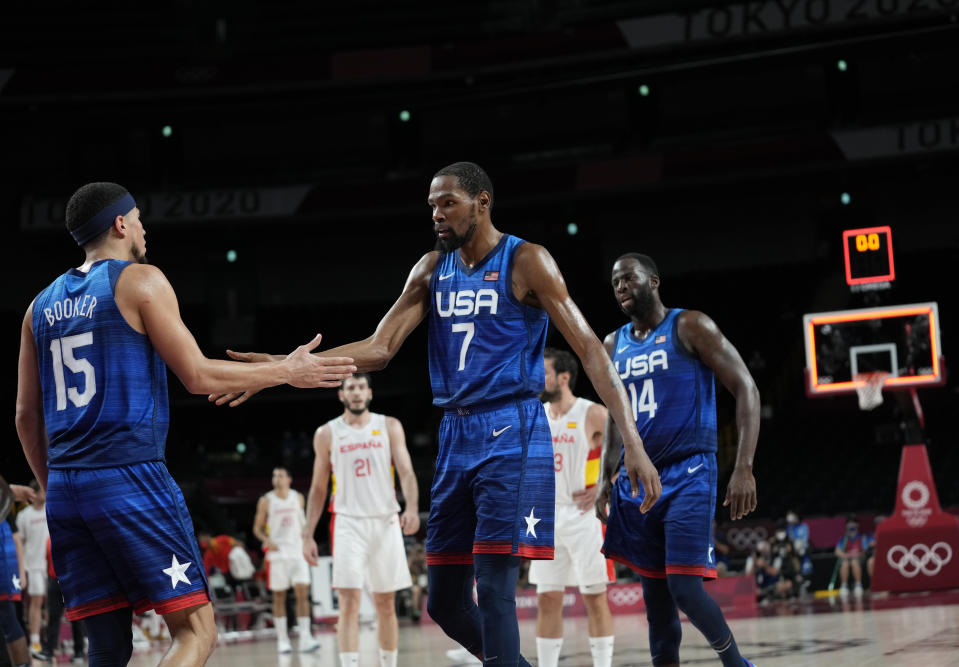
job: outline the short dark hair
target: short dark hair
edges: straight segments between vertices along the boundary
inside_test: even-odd
[[[548,359],[552,360],[555,371],[557,375],[565,372],[570,374],[569,386],[572,391],[575,387],[578,374],[578,364],[573,354],[566,350],[555,348],[546,348],[544,351],[544,359]]]
[[[105,208],[128,194],[128,190],[115,183],[109,182],[95,182],[84,185],[75,191],[68,201],[66,208],[65,221],[67,231],[72,231],[89,220]],[[88,242],[83,247],[99,244],[109,234],[109,228]]]
[[[659,276],[658,268],[654,260],[647,255],[635,252],[631,252],[620,255],[615,261],[618,262],[624,259],[633,259],[640,263],[645,269],[653,275]]]
[[[490,208],[492,208],[494,195],[493,186],[490,178],[483,168],[472,162],[456,162],[442,168],[434,174],[434,178],[442,176],[452,175],[456,177],[460,186],[471,198],[475,198],[481,191],[487,191],[490,196]]]
[[[354,373],[351,377],[344,380],[343,383],[345,386],[345,382],[351,379],[355,379],[357,380],[361,379],[365,379],[369,388],[372,388],[372,383],[371,374],[364,372],[360,372],[358,373]],[[341,387],[342,390],[342,384]]]

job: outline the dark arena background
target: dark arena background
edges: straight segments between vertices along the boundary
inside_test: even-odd
[[[177,292],[183,318],[208,357],[223,358],[226,349],[287,352],[320,332],[327,348],[368,336],[400,292],[410,268],[435,243],[426,196],[433,172],[458,159],[481,163],[495,183],[494,225],[499,229],[545,246],[557,260],[573,297],[600,338],[625,322],[609,286],[612,261],[623,252],[646,252],[660,266],[662,302],[708,313],[744,358],[761,393],[762,420],[755,466],[759,506],[744,524],[762,532],[734,543],[732,568],[742,570],[756,542],[792,509],[805,520],[843,521],[852,513],[872,532],[875,516],[893,514],[903,446],[925,443],[940,504],[947,513],[959,514],[959,388],[952,372],[959,354],[956,266],[959,256],[959,0],[798,0],[737,2],[569,0],[470,2],[250,0],[78,6],[67,2],[7,3],[0,11],[0,217],[10,234],[0,275],[6,288],[0,311],[9,343],[0,401],[10,409],[15,403],[20,322],[32,297],[83,256],[63,228],[65,200],[86,181],[117,181],[131,190],[143,213],[150,261],[164,271]],[[244,536],[253,549],[252,517],[275,464],[289,466],[295,489],[309,488],[314,430],[343,411],[334,390],[269,389],[236,409],[218,408],[191,394],[170,374],[171,422],[166,458],[200,531]],[[938,304],[942,382],[884,392],[881,406],[861,411],[854,391],[820,396],[808,391],[804,314],[930,302]],[[424,326],[419,326],[387,368],[375,374],[373,408],[403,421],[420,489],[420,511],[427,512],[441,412],[431,405]],[[890,648],[864,630],[861,645],[798,625],[768,640],[766,665],[820,664],[817,651],[840,664],[898,664],[904,652],[926,651],[923,664],[951,664],[959,647],[954,629]],[[896,276],[876,289],[851,289],[845,276],[843,231],[889,226]],[[720,503],[734,462],[736,439],[733,397],[718,389]],[[619,629],[614,664],[650,664],[641,613]],[[0,473],[10,482],[26,483],[31,476],[10,418]],[[814,545],[810,610],[833,573],[833,543]],[[400,664],[445,664],[446,643],[434,632],[433,654],[411,657],[401,640]],[[687,626],[694,663],[715,661],[699,634]],[[762,660],[764,625],[742,650]],[[337,664],[333,636],[326,635],[323,663]],[[534,654],[532,625],[522,625],[524,652]],[[591,664],[584,644],[565,664]],[[716,517],[727,534],[737,526],[720,507]],[[597,400],[582,374],[577,392]],[[561,335],[551,328],[549,344],[567,347]],[[375,635],[363,636],[363,650],[375,651]]]

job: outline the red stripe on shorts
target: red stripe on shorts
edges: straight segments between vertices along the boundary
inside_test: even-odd
[[[70,607],[65,610],[65,615],[68,621],[80,620],[87,617],[133,606],[124,595],[116,595],[108,598],[93,601]]]
[[[158,602],[148,603],[147,608],[152,607],[158,614],[162,615],[204,604],[211,601],[210,597],[206,590],[200,590]]]
[[[473,546],[473,554],[507,554],[512,553],[512,543],[508,541],[474,541]]]
[[[607,558],[625,565],[634,571],[645,577],[660,579],[665,579],[667,575],[666,571],[660,571],[650,570],[641,567],[633,563],[626,558],[617,554],[613,554],[608,552],[604,552]]]
[[[702,565],[686,565],[666,564],[666,574],[697,575],[707,579],[713,579],[717,578],[717,570],[714,568],[708,568]]]
[[[464,553],[427,553],[426,559],[428,565],[473,564],[474,560],[472,553],[462,554]]]
[[[554,557],[554,547],[526,545],[527,544],[520,544],[518,548],[518,555],[525,558],[537,560],[552,560]]]

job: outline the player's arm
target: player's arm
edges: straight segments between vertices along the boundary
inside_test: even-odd
[[[430,252],[423,256],[411,270],[400,296],[379,323],[372,335],[362,340],[350,343],[318,353],[322,357],[349,357],[360,372],[382,370],[396,354],[410,333],[422,322],[430,308],[429,284],[431,275],[439,256],[438,252]],[[246,391],[230,393],[224,392],[214,393],[208,398],[219,406],[228,402],[231,408],[241,405],[259,390],[251,389]],[[275,360],[278,356],[262,353],[226,351],[229,356],[237,361],[256,362]]]
[[[600,471],[598,467],[602,465],[603,437],[608,411],[602,404],[591,404],[586,412],[584,428],[587,435],[589,446],[589,456],[599,455],[596,468],[597,478],[591,479],[587,476],[585,488],[572,494],[573,500],[581,511],[588,511],[594,507],[599,487],[599,480]],[[591,469],[587,465],[587,473]]]
[[[406,506],[400,517],[400,525],[404,535],[413,535],[418,532],[420,523],[418,509],[418,486],[411,459],[406,443],[405,435],[402,425],[398,419],[391,417],[386,417],[388,435],[390,439],[392,460],[396,470]]]
[[[599,486],[595,506],[597,515],[604,524],[607,519],[607,508],[619,460],[619,455],[622,439],[611,415],[607,409],[605,426],[602,437],[602,447],[601,466]],[[616,333],[612,332],[606,336],[603,342],[603,346],[607,354],[611,359]]]
[[[735,347],[728,341],[713,321],[703,313],[696,311],[685,311],[678,317],[677,330],[681,342],[715,373],[720,382],[734,395],[736,402],[736,421],[738,436],[736,463],[728,485],[723,506],[730,506],[731,519],[740,519],[756,509],[757,505],[756,483],[752,472],[753,462],[757,445],[760,419],[760,399],[757,387],[749,371]]]
[[[17,432],[26,458],[34,475],[45,490],[48,477],[47,460],[48,442],[43,412],[41,379],[39,374],[38,357],[32,327],[33,302],[27,310],[22,323],[18,369],[18,380],[15,423]]]
[[[623,384],[604,348],[569,295],[562,275],[552,256],[541,246],[525,243],[516,250],[512,275],[514,292],[523,296],[522,301],[530,305],[537,305],[543,308],[579,358],[589,379],[612,415],[623,437],[625,449],[626,467],[634,496],[638,493],[638,486],[641,482],[646,493],[640,511],[647,512],[661,495],[661,486],[658,473],[646,453],[636,428]]]
[[[318,548],[314,538],[316,527],[322,515],[326,501],[328,484],[331,471],[331,459],[332,431],[328,423],[318,428],[314,436],[314,463],[311,484],[306,503],[306,517],[303,532],[303,555],[311,565],[316,565],[318,561]]]
[[[133,264],[125,268],[117,282],[116,299],[121,311],[134,329],[146,334],[159,354],[191,393],[200,394],[233,392],[249,388],[263,388],[287,383],[299,387],[336,387],[355,370],[351,359],[339,358],[325,359],[309,353],[319,344],[319,335],[306,345],[300,347],[281,361],[246,364],[231,361],[210,359],[204,356],[194,338],[181,319],[175,292],[163,273],[153,265]]]
[[[272,541],[266,531],[269,507],[269,499],[265,496],[261,496],[258,502],[253,525],[253,534],[263,545],[269,551],[278,549]]]

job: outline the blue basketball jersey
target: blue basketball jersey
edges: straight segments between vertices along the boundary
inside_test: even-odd
[[[538,395],[544,387],[544,369],[543,354],[549,318],[543,309],[524,305],[514,298],[511,281],[512,262],[516,249],[525,241],[505,233],[497,245],[477,266],[468,269],[457,251],[442,254],[430,279],[431,310],[429,328],[429,368],[435,405],[446,408],[473,406],[494,401]]]
[[[93,264],[88,274],[71,268],[37,296],[33,306],[33,325],[42,387],[44,415],[49,441],[49,468],[93,468],[119,466],[139,462],[163,460],[169,420],[166,367],[146,335],[132,329],[121,314],[114,299],[115,284],[122,271],[130,262],[104,259]]]
[[[677,321],[682,309],[674,308],[668,311],[664,320],[642,340],[635,338],[630,321],[616,332],[612,361],[625,386],[637,427],[649,457],[657,467],[685,459],[694,454],[717,451],[717,427],[714,374],[711,369],[686,351],[677,335]]]

